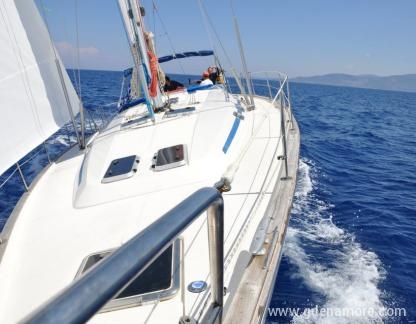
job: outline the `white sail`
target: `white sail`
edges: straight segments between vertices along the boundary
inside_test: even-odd
[[[69,105],[75,115],[79,112],[79,100],[74,89],[53,45],[46,27],[33,1],[21,0],[1,0],[0,7],[0,115],[0,174],[4,173],[7,169],[41,143],[66,123],[71,117],[68,107]]]

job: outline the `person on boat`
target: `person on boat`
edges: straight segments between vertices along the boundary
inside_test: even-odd
[[[210,78],[210,73],[208,71],[204,71],[202,75],[202,82],[201,80],[200,85],[212,85],[214,84]]]
[[[172,80],[167,76],[165,76],[165,81],[164,90],[165,92],[172,91],[179,89],[184,88],[184,85],[178,81]]]
[[[208,70],[210,80],[214,83],[212,84],[216,84],[218,76],[218,71],[217,67],[209,67]]]

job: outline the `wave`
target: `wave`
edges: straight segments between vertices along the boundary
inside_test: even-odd
[[[322,296],[321,302],[317,302],[319,308],[331,311],[336,315],[337,310],[356,310],[373,309],[375,314],[353,317],[352,313],[343,316],[331,317],[327,315],[321,316],[318,312],[295,316],[292,320],[293,323],[382,323],[384,319],[376,314],[385,310],[382,300],[383,292],[377,287],[385,277],[385,272],[377,255],[370,251],[365,250],[355,239],[354,235],[345,231],[334,224],[331,212],[332,206],[323,201],[314,193],[319,185],[311,173],[317,171],[312,161],[303,158],[299,165],[299,175],[292,214],[291,226],[288,230],[285,243],[285,255],[291,264],[295,265],[298,270],[294,276],[300,278],[308,288]],[[357,310],[356,314],[360,314]]]
[[[58,144],[63,146],[68,147],[73,143],[76,143],[77,141],[76,137],[72,135],[70,136],[64,134],[60,134],[55,137],[53,137],[48,140],[48,144],[55,145],[53,144]]]

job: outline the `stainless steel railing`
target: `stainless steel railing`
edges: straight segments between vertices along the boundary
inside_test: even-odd
[[[208,235],[211,281],[211,306],[204,319],[210,323],[221,323],[223,300],[223,259],[224,255],[223,244],[224,237],[223,200],[219,191],[214,188],[204,188],[195,192],[147,228],[132,238],[100,263],[50,301],[23,320],[23,323],[39,324],[56,323],[84,323],[94,315],[103,306],[116,295],[132,280],[141,273],[167,248],[175,241],[180,234],[206,210],[208,211]]]
[[[0,190],[7,190],[8,184],[14,180],[12,180],[15,174],[19,175],[23,191],[28,191],[34,175],[28,176],[22,168],[27,165],[31,165],[32,161],[39,158],[45,160],[49,163],[53,162],[69,149],[77,142],[73,139],[75,132],[71,123],[66,124],[68,125],[63,126],[59,132],[53,135],[32,151],[25,157],[23,161],[17,161],[16,164],[3,174],[0,174]],[[104,116],[103,109],[112,106],[116,107],[116,103],[111,103],[106,105],[95,108],[94,111],[89,110],[85,110],[86,114],[86,132],[88,136],[102,129],[113,118],[114,113]],[[67,148],[57,151],[52,148],[50,144],[51,141],[55,141],[58,137],[62,138],[63,143]],[[0,215],[0,222],[2,217],[6,217],[7,215]],[[33,166],[32,171],[37,168]]]
[[[285,180],[290,179],[288,175],[287,148],[286,138],[288,134],[286,124],[286,113],[288,117],[288,121],[290,125],[290,129],[293,129],[293,117],[291,108],[289,86],[288,76],[278,71],[264,71],[262,72],[256,72],[251,75],[256,77],[251,79],[253,83],[253,88],[257,89],[256,95],[267,96],[271,99],[272,104],[280,108],[281,133],[283,148],[283,155],[278,158],[283,160],[285,168],[285,176],[280,179]],[[273,96],[274,91],[275,95]]]
[[[252,72],[251,75],[252,76],[251,81],[255,90],[256,95],[264,96],[268,96],[270,99],[275,101],[281,96],[284,102],[284,108],[290,108],[290,102],[289,98],[290,96],[288,76],[278,71],[262,71],[258,72]]]
[[[0,174],[0,233],[15,205],[24,193],[29,191],[31,184],[38,175],[53,162],[57,160],[77,143],[72,123],[68,123],[58,131],[19,161],[9,168],[4,174]],[[86,109],[86,134],[89,136],[104,128],[117,112],[117,102],[113,102],[105,105],[101,105],[92,109]]]

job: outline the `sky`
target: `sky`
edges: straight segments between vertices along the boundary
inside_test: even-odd
[[[225,69],[232,67],[241,70],[241,63],[234,27],[234,16],[238,22],[247,63],[250,71],[278,70],[287,73],[289,77],[319,75],[333,73],[392,75],[416,73],[416,0],[259,0],[255,1],[239,0],[201,0],[210,17],[208,22],[200,12],[199,0],[142,0],[141,4],[146,8],[145,26],[154,33],[158,55],[162,56],[177,52],[212,49],[217,52]],[[36,0],[41,12],[45,17],[55,43],[67,67],[106,70],[122,70],[130,66],[132,62],[126,36],[116,0]],[[181,73],[198,74],[213,61],[206,58],[194,58],[161,66],[169,73]],[[79,46],[79,66],[76,53]],[[211,25],[216,29],[212,31]]]

